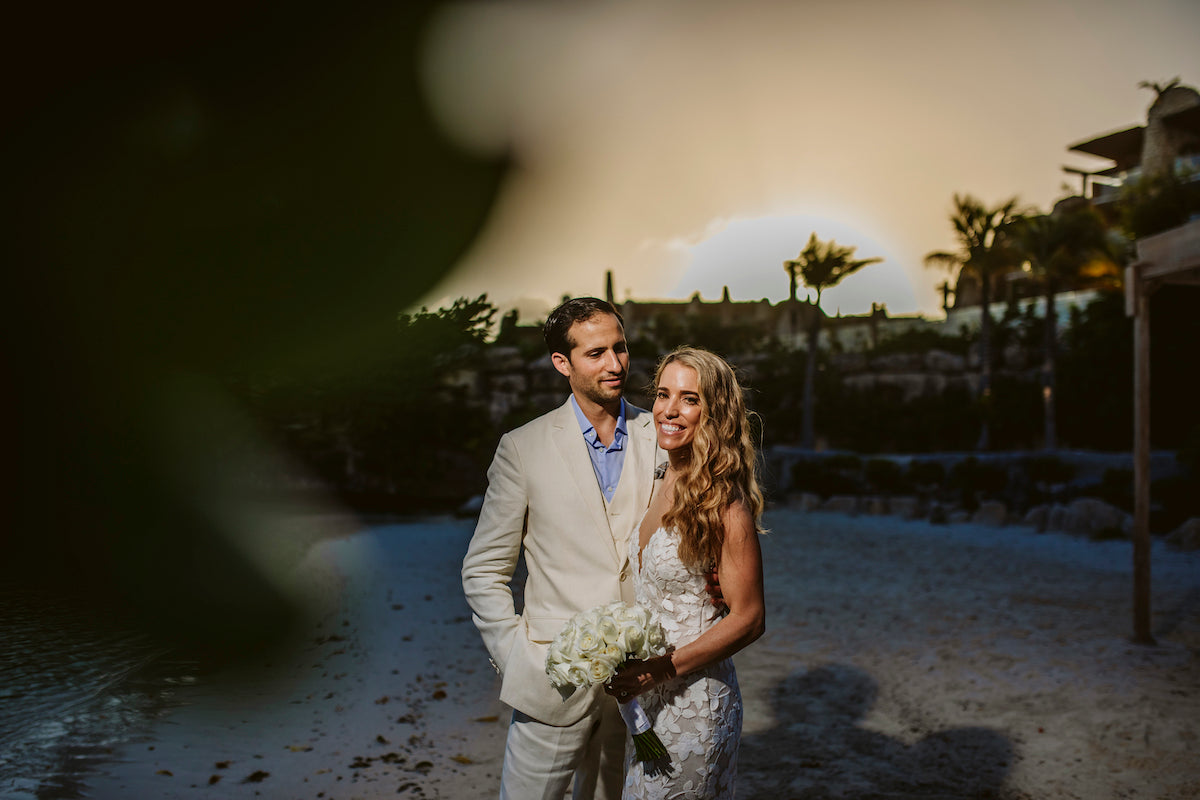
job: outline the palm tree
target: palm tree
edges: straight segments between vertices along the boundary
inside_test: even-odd
[[[835,286],[845,277],[870,264],[880,262],[881,258],[852,259],[856,248],[852,246],[839,246],[832,240],[826,243],[819,240],[814,231],[797,259],[784,261],[784,268],[790,278],[790,301],[794,309],[798,279],[816,292],[807,333],[807,352],[803,404],[802,431],[802,445],[806,450],[814,447],[814,396],[818,340],[823,316],[819,308],[822,290]]]
[[[991,321],[990,310],[992,281],[994,276],[1011,267],[1015,259],[1008,246],[1007,226],[1020,216],[1015,197],[993,208],[988,208],[971,195],[956,195],[954,197],[954,212],[950,217],[960,249],[956,252],[931,252],[925,256],[925,265],[949,267],[974,276],[979,280],[981,313],[980,332],[980,349],[981,369],[979,393],[984,409],[984,416],[976,449],[985,450],[990,447],[990,433],[988,417],[991,395]]]
[[[1111,259],[1111,252],[1105,224],[1092,205],[1080,197],[1069,203],[1060,203],[1051,213],[1025,217],[1012,225],[1011,234],[1015,250],[1029,263],[1031,271],[1040,284],[1044,301],[1044,336],[1042,373],[1044,418],[1044,449],[1051,450],[1057,449],[1056,394],[1057,316],[1055,309],[1055,297],[1064,282],[1080,274],[1090,261]]]

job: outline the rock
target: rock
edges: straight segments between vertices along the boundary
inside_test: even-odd
[[[1048,509],[1046,520],[1045,530],[1053,530],[1055,531],[1064,530],[1067,508],[1059,503],[1055,503]]]
[[[972,515],[971,520],[973,523],[993,526],[1002,526],[1006,524],[1008,515],[1007,509],[1003,502],[996,501],[986,501],[981,503],[976,512]]]
[[[1050,507],[1045,504],[1031,507],[1022,520],[1020,524],[1033,527],[1039,532],[1044,532],[1047,528]]]
[[[965,510],[956,510],[949,513],[947,517],[948,524],[961,524],[969,522],[971,517],[970,513]]]
[[[1095,535],[1103,533],[1125,533],[1130,526],[1129,515],[1117,507],[1096,498],[1077,498],[1067,506],[1062,520],[1061,529],[1067,532],[1089,535]]]
[[[918,516],[919,504],[918,498],[914,496],[897,496],[890,498],[888,505],[889,512],[904,519],[914,519]]]
[[[858,497],[851,495],[833,495],[821,505],[821,511],[828,511],[840,513],[856,514],[858,510]]]
[[[931,505],[929,513],[929,522],[932,524],[948,524],[949,510],[944,506],[936,502]]]
[[[865,513],[871,515],[880,516],[888,514],[888,502],[886,498],[878,496],[869,496],[862,499],[862,507]]]
[[[1200,517],[1194,517],[1189,519],[1165,537],[1168,544],[1178,549],[1187,551],[1200,550]]]
[[[788,508],[809,512],[817,510],[821,507],[821,499],[819,495],[809,492],[793,492],[788,494],[787,499],[787,504]]]

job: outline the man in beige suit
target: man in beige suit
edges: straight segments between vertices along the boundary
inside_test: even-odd
[[[620,798],[626,731],[614,701],[597,688],[577,691],[565,699],[550,683],[544,669],[548,645],[567,621],[578,612],[619,599],[635,602],[627,540],[648,505],[658,453],[651,415],[621,399],[629,361],[621,317],[609,303],[593,298],[579,298],[565,302],[548,317],[544,331],[553,366],[568,379],[572,395],[562,406],[503,436],[488,473],[489,485],[462,571],[465,594],[492,660],[502,676],[501,700],[515,709],[507,738],[500,798],[561,800],[574,779],[574,798]],[[523,613],[516,613],[510,582],[522,548],[527,569]]]

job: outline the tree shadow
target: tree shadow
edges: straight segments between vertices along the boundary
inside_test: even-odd
[[[877,699],[878,687],[872,676],[850,665],[832,664],[788,676],[770,692],[775,725],[766,731],[742,738],[739,760],[739,798],[828,798],[942,800],[952,798],[1015,798],[1021,796],[1005,789],[1004,784],[1015,755],[1011,742],[998,732],[982,727],[951,728],[929,734],[910,745],[890,736],[863,728],[860,723]]]

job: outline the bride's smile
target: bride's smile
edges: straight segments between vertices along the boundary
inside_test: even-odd
[[[667,451],[678,451],[691,445],[703,414],[696,370],[679,363],[670,363],[664,368],[658,384],[653,410],[659,447]]]

